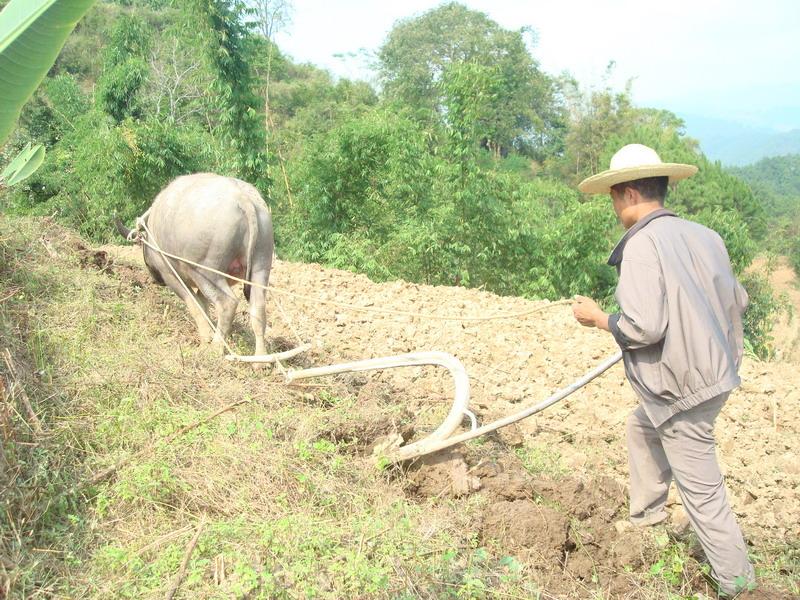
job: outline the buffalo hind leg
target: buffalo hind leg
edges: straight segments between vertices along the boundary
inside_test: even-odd
[[[250,323],[255,339],[255,349],[254,354],[259,355],[266,354],[265,336],[266,326],[266,286],[268,282],[269,272],[251,273],[252,282],[259,284],[250,286],[249,311]]]
[[[213,332],[207,317],[208,311],[208,303],[200,292],[196,293],[187,290],[171,272],[160,273],[163,281],[185,304],[190,315],[195,321],[200,339],[204,342],[210,342],[213,336]]]
[[[213,335],[213,330],[210,324],[211,320],[209,310],[209,302],[199,289],[193,294],[196,300],[202,310],[202,314],[199,314],[200,320],[198,323],[198,331],[203,342],[208,343],[212,341]],[[193,301],[189,304],[195,304]]]
[[[225,350],[224,341],[228,336],[231,330],[238,302],[237,298],[233,296],[225,280],[221,279],[221,286],[217,282],[203,276],[195,277],[195,282],[198,286],[200,293],[214,305],[217,316],[217,330],[214,335],[212,343],[219,348],[222,353]]]

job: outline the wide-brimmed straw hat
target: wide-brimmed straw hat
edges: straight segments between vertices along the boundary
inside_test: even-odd
[[[611,159],[609,169],[585,179],[578,186],[580,191],[586,193],[609,193],[611,186],[628,181],[651,177],[668,176],[671,184],[691,176],[697,172],[698,168],[692,165],[676,163],[663,163],[654,149],[641,144],[629,144],[617,151]]]

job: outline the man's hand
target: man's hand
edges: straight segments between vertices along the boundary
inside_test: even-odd
[[[582,325],[588,327],[597,327],[603,329],[608,330],[608,316],[593,299],[584,296],[576,295],[572,306],[574,318]]]

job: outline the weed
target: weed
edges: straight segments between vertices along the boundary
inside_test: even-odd
[[[569,470],[562,464],[560,454],[553,448],[534,445],[526,445],[515,450],[517,457],[521,460],[524,467],[531,475],[538,476],[547,476],[557,479],[566,474]]]

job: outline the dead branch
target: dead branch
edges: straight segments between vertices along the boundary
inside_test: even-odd
[[[165,600],[172,600],[180,585],[185,575],[191,555],[195,547],[205,525],[205,518],[203,517],[198,526],[195,534],[187,547],[184,557],[179,570],[173,582],[165,596]]]
[[[15,288],[10,288],[9,292],[4,297],[0,298],[0,304],[1,304],[8,300],[18,293],[19,292],[21,288],[17,287],[13,287]]]
[[[12,356],[9,349],[7,347],[4,352],[4,359],[10,378],[10,383],[9,396],[13,398],[18,397],[27,414],[33,429],[37,434],[41,434],[43,430],[41,423],[33,409],[24,387],[19,380],[19,375]]]

